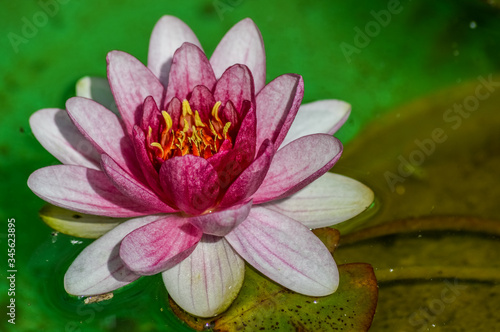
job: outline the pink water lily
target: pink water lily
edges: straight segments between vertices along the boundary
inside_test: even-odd
[[[151,37],[147,67],[128,53],[113,51],[108,54],[107,80],[86,77],[77,84],[77,96],[66,101],[66,110],[42,109],[31,116],[30,121],[33,132],[42,145],[64,164],[37,169],[27,182],[34,193],[54,205],[87,215],[77,222],[59,220],[56,229],[83,236],[98,223],[113,225],[82,252],[68,269],[64,279],[66,292],[76,295],[92,295],[110,292],[143,276],[161,273],[168,292],[175,302],[191,314],[207,317],[221,313],[231,304],[242,286],[246,261],[269,278],[294,291],[311,296],[324,296],[334,292],[339,284],[338,270],[330,252],[309,229],[332,225],[348,219],[363,211],[373,200],[373,192],[362,184],[346,177],[327,172],[341,156],[342,144],[331,135],[344,123],[350,112],[349,104],[335,100],[326,100],[300,106],[303,95],[303,79],[298,74],[284,74],[266,85],[264,45],[259,30],[249,18],[239,22],[223,37],[209,61],[196,37],[187,25],[175,17],[165,16],[156,24]],[[117,227],[113,218],[126,218]],[[88,226],[81,226],[88,218]]]

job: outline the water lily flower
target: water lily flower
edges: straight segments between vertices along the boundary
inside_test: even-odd
[[[113,51],[107,55],[107,80],[86,77],[77,84],[77,96],[66,101],[66,109],[41,109],[31,116],[30,123],[34,134],[43,146],[64,164],[37,169],[29,178],[28,185],[35,194],[51,204],[87,215],[88,223],[59,220],[58,229],[81,236],[95,235],[96,225],[113,225],[96,240],[82,251],[69,268],[64,279],[65,290],[71,294],[88,296],[110,292],[143,276],[161,273],[168,293],[176,303],[191,314],[208,317],[221,313],[231,304],[242,286],[246,262],[274,281],[296,292],[311,296],[324,296],[334,292],[339,284],[338,270],[330,253],[310,229],[327,226],[347,220],[364,210],[373,200],[373,191],[355,180],[328,172],[340,157],[343,145],[331,135],[344,123],[350,112],[350,106],[342,101],[327,100],[301,105],[304,90],[302,76],[287,73],[266,84],[265,54],[261,34],[252,20],[246,19],[235,25],[223,38],[208,61],[193,31],[177,17],[163,16],[155,26],[150,42],[147,67],[128,53]],[[114,218],[125,218],[117,226]]]

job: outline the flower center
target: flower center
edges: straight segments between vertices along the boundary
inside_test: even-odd
[[[188,101],[184,100],[182,103],[182,109],[177,128],[172,127],[173,122],[170,114],[165,111],[161,112],[163,118],[162,129],[156,139],[153,136],[153,129],[149,125],[147,137],[147,146],[151,157],[157,162],[162,162],[170,158],[177,156],[183,156],[187,154],[191,154],[208,159],[219,151],[220,147],[225,140],[232,141],[229,133],[231,122],[223,123],[219,117],[219,109],[221,105],[220,101],[215,103],[208,117],[208,123],[202,121],[197,110],[193,112]]]

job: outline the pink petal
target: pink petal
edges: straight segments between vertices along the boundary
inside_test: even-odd
[[[83,137],[70,119],[66,111],[59,109],[43,109],[36,112],[30,117],[29,122],[34,135],[44,148],[65,165],[78,165],[94,169],[99,169],[99,154],[91,143]]]
[[[287,133],[299,108],[303,95],[304,87],[302,77],[294,74],[286,74],[276,78],[262,89],[256,97],[258,126],[257,129],[257,147],[266,139],[270,139],[277,150]]]
[[[207,160],[214,168],[217,172],[220,180],[220,188],[224,190],[227,188],[240,173],[249,166],[254,159],[255,151],[256,123],[257,123],[255,111],[251,108],[243,120],[234,143],[234,147],[225,150],[224,148],[226,144],[230,146],[231,144],[227,139],[221,147],[218,153]]]
[[[300,137],[318,133],[326,133],[332,135],[345,123],[351,111],[351,105],[345,102],[338,100],[322,100],[306,104],[301,105],[297,114],[281,146],[284,146],[290,142]]]
[[[152,211],[156,211],[159,213],[168,213],[177,212],[177,210],[172,208],[163,202],[154,192],[121,168],[114,160],[107,155],[103,154],[102,157],[102,168],[104,172],[119,191],[126,196],[135,202],[140,204],[148,208]]]
[[[187,218],[180,217],[174,215],[165,217],[133,231],[125,237],[121,243],[120,250],[120,257],[128,268],[138,274],[145,275],[152,275],[166,270],[179,263],[191,254],[197,244],[202,236],[202,232],[197,228],[189,223]]]
[[[221,77],[224,71],[229,67],[237,63],[245,65],[249,68],[253,75],[255,82],[255,91],[258,92],[265,86],[266,78],[266,71],[264,43],[262,37],[258,28],[252,20],[248,18],[239,22],[228,31],[216,48],[210,60],[215,73],[216,77]]]
[[[170,114],[172,121],[172,128],[178,128],[179,123],[181,114],[182,114],[182,104],[180,100],[176,98],[172,98],[168,104],[167,109],[167,113]]]
[[[188,42],[202,48],[196,36],[190,28],[182,21],[176,17],[167,15],[165,15],[157,22],[154,28],[150,39],[148,57],[148,67],[155,76],[159,78],[162,83],[166,87],[169,80],[169,73],[174,53],[184,42]]]
[[[225,140],[220,149],[218,153],[207,159],[208,162],[212,165],[215,170],[219,174],[220,182],[220,186],[222,190],[226,189],[236,176],[240,174],[243,169],[242,169],[240,164],[233,159],[238,153],[238,151],[232,148],[229,140]]]
[[[234,149],[242,156],[243,160],[238,160],[245,168],[253,160],[256,151],[256,147],[259,147],[256,142],[257,134],[258,122],[257,113],[254,108],[250,108],[243,119],[242,119],[238,133],[234,143]],[[248,102],[243,103],[248,106]]]
[[[77,82],[76,87],[76,96],[91,99],[102,105],[114,113],[118,115],[119,114],[116,103],[113,96],[112,92],[107,79],[99,77],[91,77],[87,76],[82,78]]]
[[[231,122],[231,125],[236,127],[237,129],[240,125],[239,120],[242,117],[243,113],[241,110],[236,110],[235,106],[233,104],[229,99],[224,106],[220,109],[218,110],[220,111],[219,115],[221,119],[224,123],[229,122]],[[255,109],[255,107],[252,108]]]
[[[198,110],[200,117],[203,122],[208,123],[209,116],[215,103],[216,102],[212,93],[208,88],[202,85],[197,85],[193,90],[189,99],[189,103],[193,112]]]
[[[146,149],[146,139],[143,131],[137,126],[135,126],[133,134],[132,139],[134,146],[136,157],[141,168],[145,178],[150,187],[157,193],[161,193],[163,190],[160,184],[157,170],[153,166],[149,158],[148,153]]]
[[[113,113],[94,101],[80,97],[75,97],[69,99],[66,103],[68,113],[80,132],[91,142],[100,154],[106,153],[117,162],[122,167],[132,174],[138,174],[139,172],[133,147],[123,128],[119,118]]]
[[[119,255],[119,245],[122,240],[127,234],[136,229],[161,218],[158,216],[147,216],[147,217],[132,219],[119,225],[102,236],[84,249],[73,262],[70,266],[64,277],[64,286],[67,292],[74,295],[81,295],[86,296],[107,293],[126,285],[140,277],[140,275],[134,273],[124,265]]]
[[[202,317],[212,317],[226,310],[236,297],[243,283],[245,270],[245,263],[241,258],[231,247],[224,238],[204,235],[191,255],[177,265],[162,273],[163,280],[170,296],[181,308],[194,315]]]
[[[141,127],[144,131],[144,132],[148,132],[150,126],[152,128],[154,133],[160,125],[160,115],[161,113],[157,105],[152,96],[148,96],[144,101],[143,105],[143,109],[142,120],[140,123]]]
[[[174,96],[181,100],[187,99],[189,93],[198,85],[204,85],[211,91],[216,81],[216,79],[211,66],[203,51],[195,45],[189,43],[185,43],[175,52],[169,76],[169,80],[167,88],[166,101],[169,102]]]
[[[219,193],[218,177],[213,167],[205,159],[191,155],[186,155],[181,157],[175,157],[164,162],[160,170],[160,182],[164,190],[166,196],[181,210],[189,214],[196,215],[201,213],[214,205]]]
[[[293,291],[310,296],[324,296],[333,293],[338,288],[339,276],[335,261],[325,246],[307,227],[292,219],[273,211],[258,207],[252,209],[247,219],[238,227],[225,237],[236,252],[255,268],[274,281]]]
[[[373,192],[365,185],[353,179],[337,174],[327,172],[315,181],[296,193],[284,199],[268,203],[263,206],[299,221],[309,228],[318,228],[331,226],[349,219],[357,215],[366,209],[373,202],[374,196]]]
[[[224,236],[230,232],[242,222],[245,220],[252,206],[252,202],[251,201],[239,205],[235,205],[225,210],[207,213],[202,215],[189,218],[190,223],[202,230],[204,234],[209,234],[219,236]]]
[[[316,134],[303,137],[293,141],[281,149],[275,154],[270,168],[265,179],[260,187],[253,197],[254,204],[257,204],[286,197],[298,191],[328,171],[337,162],[341,155],[342,150],[342,146],[339,140],[327,134]]]
[[[103,172],[79,166],[58,165],[56,166],[51,166],[40,169],[31,174],[28,180],[28,185],[35,194],[46,201],[55,205],[71,210],[89,214],[113,217],[132,217],[150,214],[154,212],[126,197],[118,191]]]
[[[110,51],[107,56],[108,67],[107,68],[109,83],[119,110],[126,127],[128,133],[131,133],[134,125],[140,123],[142,116],[142,108],[145,98],[149,96],[153,97],[157,105],[163,105],[164,90],[163,86],[155,75],[142,64],[141,62],[131,55],[120,51]]]
[[[252,108],[255,108],[255,95],[254,84],[252,74],[246,66],[238,64],[232,66],[225,71],[217,82],[215,87],[214,94],[215,99],[225,105],[228,101],[232,102],[238,113],[241,110],[243,101],[247,100],[251,102]]]
[[[257,157],[250,166],[246,168],[230,186],[226,192],[219,206],[222,208],[228,207],[245,200],[252,196],[258,189],[261,185],[265,178],[270,166],[274,152],[274,148],[272,144],[269,140],[266,140],[262,146]]]

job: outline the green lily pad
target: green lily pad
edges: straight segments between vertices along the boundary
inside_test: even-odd
[[[334,168],[335,172],[356,178],[375,190],[376,201],[369,211],[351,221],[336,226],[342,235],[339,247],[335,252],[336,263],[367,262],[373,266],[380,287],[377,313],[370,331],[420,331],[494,331],[500,322],[496,315],[500,310],[500,263],[496,255],[500,250],[500,212],[498,208],[500,155],[500,111],[500,76],[486,73],[476,78],[403,105],[372,122],[362,133],[346,146],[344,155]]]
[[[312,230],[312,231],[325,245],[329,251],[332,255],[339,244],[340,238],[340,233],[337,229],[324,227],[326,228],[320,228]]]
[[[500,221],[471,217],[430,216],[386,223],[355,232],[343,237],[335,255],[336,262],[345,263],[363,260],[368,262],[373,266],[380,288],[377,315],[372,326],[372,331],[389,331],[394,326],[402,327],[402,331],[424,331],[435,328],[440,331],[492,331],[500,322],[496,316],[500,309],[500,262],[497,258],[497,254],[500,250]]]
[[[375,192],[376,202],[370,211],[348,222],[335,225],[342,235],[359,229],[392,221],[429,215],[474,216],[499,220],[500,216],[498,205],[500,190],[498,171],[500,167],[500,111],[500,75],[484,74],[473,80],[456,85],[399,107],[374,121],[362,131],[360,135],[346,145],[342,157],[334,168],[334,172],[349,176],[364,183]],[[477,92],[488,92],[488,97],[480,100],[475,97]],[[477,101],[473,107],[466,103]]]
[[[496,258],[496,254],[500,249],[500,243],[497,239],[500,235],[500,222],[496,221],[471,217],[431,216],[397,221],[372,227],[344,236],[335,255],[337,262],[347,263],[364,259],[372,264],[379,283],[409,280],[424,282],[436,279],[457,278],[477,282],[500,282],[500,263]]]
[[[378,295],[377,284],[373,270],[369,264],[357,263],[339,265],[340,285],[336,292],[330,296],[322,297],[310,297],[295,293],[271,281],[251,267],[247,266],[244,284],[238,297],[227,311],[214,319],[203,319],[189,315],[183,311],[172,301],[169,301],[174,312],[191,327],[197,330],[211,328],[215,331],[352,331],[367,331],[371,324],[375,311]],[[338,239],[338,231],[331,229],[314,230],[318,236],[326,245],[331,253],[335,249]]]

